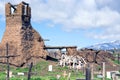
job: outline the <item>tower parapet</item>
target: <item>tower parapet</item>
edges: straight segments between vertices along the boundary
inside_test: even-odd
[[[30,24],[31,14],[31,8],[30,8],[28,3],[22,2],[20,4],[16,5],[12,5],[11,3],[7,3],[5,6],[5,10],[6,20],[6,25],[14,25],[13,22],[13,20],[15,24],[20,24],[20,25],[25,24],[25,23]],[[17,23],[15,23],[15,22],[16,22]]]

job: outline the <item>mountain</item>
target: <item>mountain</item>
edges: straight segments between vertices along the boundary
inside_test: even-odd
[[[87,47],[88,49],[101,50],[111,50],[116,49],[116,50],[120,49],[120,40],[115,40],[117,41],[113,41],[111,42],[98,44]]]

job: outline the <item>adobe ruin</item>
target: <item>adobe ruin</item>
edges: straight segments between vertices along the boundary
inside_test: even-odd
[[[0,56],[5,56],[6,52],[6,44],[8,43],[9,50],[8,48],[9,55],[19,55],[18,57],[10,58],[9,60],[10,64],[16,66],[21,67],[25,65],[23,64],[29,63],[35,61],[39,61],[40,57],[41,58],[47,59],[46,58],[51,55],[49,55],[46,49],[52,48],[53,49],[66,49],[67,55],[75,55],[77,51],[76,46],[67,46],[51,47],[45,46],[43,38],[41,37],[39,33],[35,30],[34,29],[31,24],[31,8],[28,3],[22,2],[20,4],[16,5],[12,5],[11,3],[7,3],[5,6],[5,10],[6,24],[6,29],[3,36],[2,40],[0,44]],[[7,61],[3,58],[4,59],[0,59],[0,63],[1,62],[3,63]],[[61,51],[60,54],[62,53]]]
[[[22,66],[26,63],[30,61],[32,58],[32,60],[36,58],[46,58],[47,54],[47,52],[48,51],[44,50],[44,41],[43,39],[37,31],[33,29],[32,25],[31,24],[31,9],[29,5],[30,4],[28,4],[24,2],[19,3],[21,4],[15,5],[10,4],[12,3],[7,3],[5,6],[6,25],[6,29],[4,33],[4,35],[0,44],[0,52],[1,56],[5,56],[6,43],[10,44],[9,45],[9,55],[20,55],[19,57],[15,58],[10,58],[10,62],[11,64],[15,64],[17,66]],[[5,62],[6,60],[4,59],[0,59],[0,62]]]
[[[114,57],[108,53],[106,55],[106,52],[100,52],[100,53],[96,55],[96,51],[92,51],[88,50],[77,51],[76,46],[65,46],[53,47],[45,46],[43,38],[40,35],[36,30],[34,30],[31,24],[31,9],[27,3],[23,2],[19,3],[21,4],[15,5],[10,4],[12,3],[7,3],[5,6],[6,25],[6,29],[3,36],[2,40],[0,44],[0,56],[5,56],[6,52],[6,43],[8,43],[9,47],[9,55],[19,55],[21,56],[10,58],[9,60],[10,64],[12,64],[16,66],[21,67],[25,65],[23,64],[30,63],[32,61],[36,61],[41,58],[47,59],[46,58],[48,54],[49,53],[45,50],[48,49],[57,49],[61,50],[62,49],[66,49],[66,54],[70,56],[73,55],[78,55],[84,58],[86,62],[96,63],[100,63],[104,61],[111,65],[111,64],[113,65],[115,63],[111,63],[108,59],[112,59]],[[0,62],[5,62],[7,61],[3,58],[0,58]]]
[[[0,54],[1,56],[5,56],[6,52],[6,43],[8,43],[9,47],[9,55],[21,55],[18,57],[10,58],[10,62],[15,65],[20,66],[31,61],[36,61],[36,59],[41,58],[47,59],[46,58],[48,54],[49,53],[45,50],[48,49],[60,49],[58,50],[66,49],[66,54],[70,56],[73,55],[78,55],[82,56],[82,54],[79,54],[77,50],[77,46],[58,46],[54,47],[50,46],[45,46],[43,38],[40,35],[36,30],[34,30],[31,24],[31,9],[28,3],[22,2],[20,4],[16,5],[12,5],[11,3],[7,3],[5,6],[6,25],[6,29],[3,36],[2,40],[0,44]],[[6,60],[4,59],[0,59],[0,62],[6,62]],[[90,61],[91,56],[90,58],[88,58]],[[60,54],[62,53],[61,51]],[[92,53],[91,55],[93,55]],[[51,57],[53,57],[52,55]]]

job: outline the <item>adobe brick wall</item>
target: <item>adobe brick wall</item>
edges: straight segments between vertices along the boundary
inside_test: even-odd
[[[66,48],[67,55],[71,55],[69,56],[73,55],[76,55],[77,54],[77,50],[76,47],[70,47]]]
[[[34,58],[34,59],[39,57],[40,58],[46,58],[47,53],[48,52],[43,49],[45,45],[44,44],[43,38],[40,35],[37,31],[32,28],[34,27],[32,27],[30,22],[31,16],[31,8],[28,6],[30,5],[24,2],[19,3],[21,4],[15,5],[10,4],[12,3],[7,3],[5,6],[6,25],[6,29],[3,36],[2,40],[0,44],[0,55],[5,55],[5,44],[8,43],[9,45],[9,55],[21,55],[18,57],[14,58],[10,58],[10,61],[11,63],[16,65],[19,66],[25,63],[29,63],[28,62],[33,60],[30,59]],[[5,61],[5,59],[0,59],[0,61]],[[13,10],[13,11],[10,10],[14,9]]]

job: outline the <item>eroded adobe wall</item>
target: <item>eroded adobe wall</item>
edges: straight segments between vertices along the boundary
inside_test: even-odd
[[[66,49],[67,55],[76,55],[77,54],[77,50],[76,47],[69,47],[67,48]]]
[[[34,27],[32,27],[30,22],[31,16],[31,8],[28,6],[30,5],[24,2],[19,3],[21,4],[15,5],[15,6],[9,3],[8,2],[5,6],[6,23],[6,29],[3,36],[0,46],[0,53],[1,55],[5,55],[5,46],[7,42],[9,45],[9,55],[21,55],[15,58],[10,58],[10,61],[11,63],[16,65],[19,66],[33,60],[30,59],[35,58],[33,59],[38,58],[46,58],[47,53],[44,49],[44,43],[43,39],[37,31],[32,28]],[[5,59],[0,59],[0,61],[6,62],[5,61]]]

